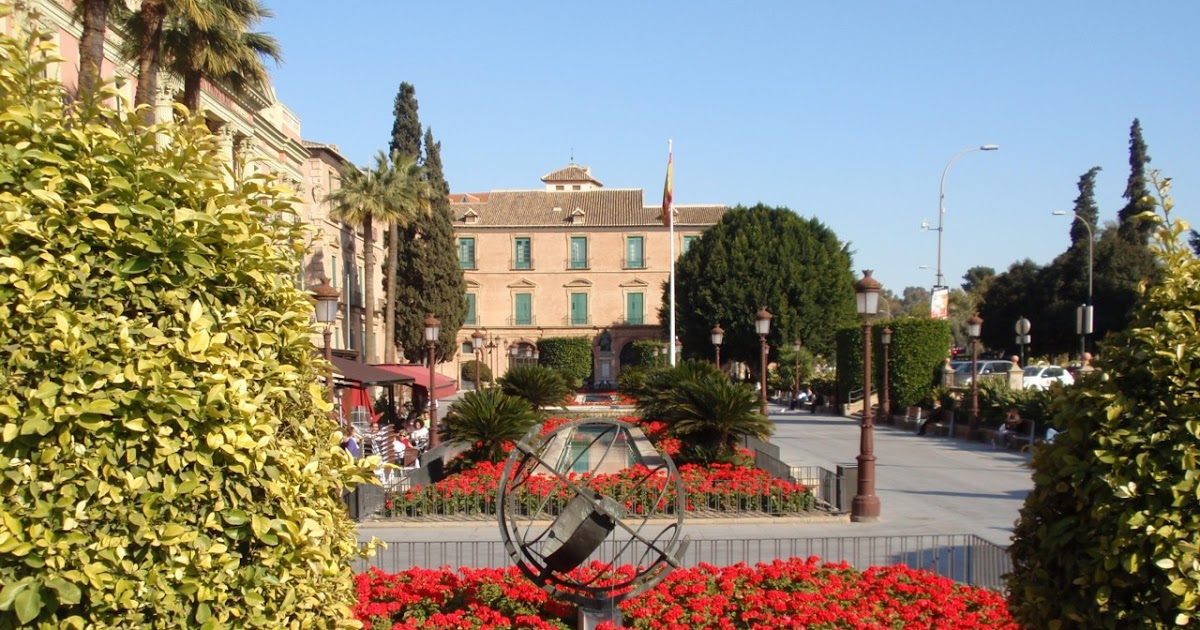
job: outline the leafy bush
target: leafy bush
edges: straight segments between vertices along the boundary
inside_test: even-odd
[[[507,455],[507,442],[512,442],[523,436],[537,421],[537,417],[529,403],[520,398],[508,395],[499,388],[490,388],[467,392],[451,406],[446,421],[446,439],[470,444],[470,449],[456,461],[456,466],[463,467],[480,461],[499,462]]]
[[[344,451],[318,376],[325,368],[313,352],[310,297],[292,283],[306,237],[291,211],[295,200],[266,176],[231,185],[218,141],[205,130],[203,119],[144,127],[133,111],[121,117],[98,109],[70,110],[46,58],[48,35],[35,47],[0,34],[0,248],[0,345],[6,354],[0,377],[0,628],[347,628],[355,594],[350,563],[358,554],[356,530],[340,500],[344,487],[370,478],[371,461],[357,466]]]
[[[622,366],[622,371],[631,367],[638,368],[651,368],[658,367],[662,361],[660,351],[665,346],[662,342],[642,340],[632,342],[630,354],[628,362]]]
[[[500,386],[505,394],[526,400],[536,412],[550,406],[561,406],[564,400],[571,392],[560,373],[545,367],[537,366],[516,366],[509,369],[499,381]]]
[[[1029,628],[1163,628],[1195,624],[1200,596],[1197,544],[1200,540],[1200,428],[1200,327],[1195,314],[1200,301],[1200,263],[1184,242],[1186,224],[1170,221],[1170,202],[1165,183],[1159,187],[1165,221],[1151,247],[1163,262],[1161,283],[1143,290],[1142,300],[1130,327],[1105,344],[1105,356],[1098,364],[1104,376],[1084,378],[1054,401],[1052,426],[1063,431],[1033,458],[1035,488],[1026,498],[1012,543],[1013,570],[1008,579],[1010,606],[1017,621]]]
[[[651,374],[663,368],[623,367],[617,379],[617,384],[618,392],[623,395],[636,400],[646,395],[649,391],[647,387]]]
[[[473,359],[462,364],[460,371],[460,379],[464,381],[469,381],[474,382],[476,378],[476,365],[478,365],[479,380],[483,383],[492,383],[494,377],[491,369],[486,362],[478,361]]]
[[[570,388],[575,389],[579,388],[585,378],[592,374],[593,362],[592,348],[590,339],[585,337],[549,337],[538,340],[539,365],[556,370],[563,376]]]
[[[895,409],[918,405],[927,395],[931,385],[940,384],[931,382],[931,375],[942,366],[951,342],[950,326],[946,320],[938,320],[922,317],[904,317],[876,324],[876,336],[873,342],[873,353],[882,366],[883,353],[879,335],[882,328],[889,327],[893,330],[889,353],[888,379],[890,400]],[[877,371],[877,387],[882,387],[882,371]]]

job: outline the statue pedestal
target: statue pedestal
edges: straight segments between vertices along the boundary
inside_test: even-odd
[[[620,609],[615,605],[601,610],[582,607],[578,608],[578,622],[577,626],[578,630],[593,630],[602,623],[609,620],[614,626],[619,627],[622,625],[622,617]]]

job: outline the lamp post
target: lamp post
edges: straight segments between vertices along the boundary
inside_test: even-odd
[[[331,345],[332,325],[336,321],[338,304],[340,297],[340,291],[331,285],[328,277],[322,277],[322,282],[313,291],[316,300],[315,315],[316,321],[325,325],[323,332],[323,355],[329,366],[329,372],[327,376],[327,395],[330,402],[334,401],[334,391],[332,371],[332,349]]]
[[[1000,148],[995,144],[986,144],[981,146],[964,149],[957,153],[949,160],[944,169],[941,177],[939,189],[939,214],[937,231],[938,235],[937,263],[936,272],[936,282],[934,289],[943,287],[942,258],[945,207],[944,202],[944,188],[947,174],[952,164],[966,154],[977,151],[994,151]]]
[[[972,440],[976,437],[978,430],[979,417],[978,394],[978,345],[983,319],[976,313],[967,319],[969,334],[972,344],[972,368],[971,391],[971,416],[969,420],[969,433]]]
[[[1087,348],[1087,336],[1093,332],[1093,255],[1094,229],[1091,223],[1076,212],[1070,212],[1086,229],[1088,234],[1088,287],[1086,304],[1077,312],[1077,332],[1080,336],[1080,354],[1081,360]],[[1059,216],[1065,216],[1069,214],[1064,211],[1053,211],[1052,214]]]
[[[766,337],[769,333],[772,315],[763,305],[756,314],[756,332],[760,336],[761,350],[760,391],[760,411],[763,416],[768,416],[767,405],[767,369],[768,345]]]
[[[475,389],[480,390],[480,370],[481,356],[484,345],[485,335],[477,329],[471,336],[472,349],[475,356]]]
[[[1020,362],[1022,366],[1026,366],[1026,347],[1030,342],[1030,336],[1031,324],[1029,320],[1022,315],[1017,321],[1014,327],[1016,334],[1016,341],[1020,349]]]
[[[532,358],[534,366],[540,365],[540,352],[536,346],[535,346],[532,353]]]
[[[498,347],[494,338],[489,340],[486,346],[487,352],[487,358],[489,365],[489,369],[492,370],[493,378],[494,380],[496,372],[498,372],[498,368],[494,367],[493,366],[495,350]]]
[[[795,360],[794,370],[793,402],[799,394],[800,374],[799,370],[800,356],[800,352],[802,348],[802,343],[800,339],[795,339],[792,346]],[[795,408],[795,404],[794,401],[792,407]]]
[[[724,331],[718,323],[711,331],[711,340],[715,350],[715,363],[718,369],[721,369],[720,352],[721,346],[723,342]]]
[[[864,405],[860,435],[860,452],[857,458],[858,464],[858,476],[857,493],[851,504],[851,521],[856,522],[873,522],[879,520],[881,510],[879,498],[875,495],[875,466],[876,458],[873,451],[873,419],[870,405],[871,357],[871,322],[878,309],[878,300],[882,285],[873,278],[871,270],[864,270],[864,277],[855,284],[857,311],[863,319],[864,345]]]
[[[881,332],[881,342],[883,346],[882,385],[882,394],[880,408],[880,415],[890,424],[891,419],[890,410],[890,395],[888,378],[889,374],[889,351],[893,330],[886,326]]]
[[[437,415],[437,407],[435,393],[435,369],[436,365],[435,350],[440,333],[440,321],[430,312],[424,320],[424,331],[427,344],[429,367],[429,388],[428,392],[429,400],[429,410],[430,448],[437,447],[440,443],[440,433]]]
[[[519,360],[520,348],[518,343],[514,342],[510,347],[509,351],[510,359],[510,363],[509,367],[511,368],[519,365]]]

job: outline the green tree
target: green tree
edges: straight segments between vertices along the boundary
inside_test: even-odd
[[[677,329],[685,349],[711,348],[710,329],[719,322],[726,331],[721,358],[759,365],[759,339],[755,331],[755,313],[764,305],[774,316],[769,337],[771,359],[778,359],[778,350],[799,337],[814,353],[827,354],[833,349],[833,333],[840,324],[856,319],[849,251],[832,231],[815,219],[804,219],[786,208],[761,206],[733,208],[679,259],[676,270]],[[666,322],[669,299],[665,292],[660,320]]]
[[[978,296],[986,292],[987,286],[990,281],[996,274],[995,269],[991,267],[983,266],[977,266],[971,268],[964,274],[962,288],[966,293]]]
[[[580,337],[546,337],[538,340],[539,364],[557,371],[563,376],[570,388],[575,389],[581,386],[583,379],[587,378],[592,372],[593,357],[591,343],[588,338]]]
[[[140,114],[145,124],[152,124],[156,117],[155,107],[161,68],[164,57],[163,39],[165,26],[168,18],[188,23],[199,29],[209,29],[219,19],[217,13],[218,5],[212,0],[143,0],[139,8],[131,13],[126,21],[126,30],[131,36],[124,51],[126,57],[136,61],[138,68],[138,78],[135,94],[135,106],[146,106]]]
[[[365,311],[364,324],[364,351],[360,358],[367,363],[377,363],[374,338],[375,294],[374,217],[381,215],[389,215],[391,211],[390,195],[391,177],[391,167],[383,153],[379,152],[376,156],[374,168],[362,169],[349,165],[341,171],[340,187],[327,195],[326,199],[331,205],[330,216],[336,220],[363,226],[364,234],[363,238],[365,263],[364,280]]]
[[[902,293],[900,308],[896,316],[921,316],[928,317],[930,313],[931,294],[929,289],[922,287],[905,287]]]
[[[101,79],[100,71],[104,60],[104,46],[107,29],[108,18],[112,10],[111,0],[85,0],[75,3],[75,18],[81,23],[82,31],[79,43],[79,69],[78,90],[81,97],[93,98],[100,85]]]
[[[1138,218],[1148,213],[1152,215],[1154,211],[1154,202],[1149,189],[1146,168],[1151,161],[1148,151],[1148,147],[1143,138],[1140,122],[1136,117],[1130,127],[1130,154],[1129,158],[1130,172],[1123,197],[1128,201],[1118,214],[1119,230],[1120,237],[1130,243],[1145,246],[1155,227],[1152,222],[1143,222]]]
[[[269,35],[251,30],[259,21],[274,15],[258,0],[209,0],[211,15],[208,21],[201,23],[184,16],[165,21],[162,34],[163,55],[168,62],[168,67],[183,79],[182,103],[192,112],[199,111],[202,78],[226,84],[235,89],[261,88],[269,84],[270,77],[262,62],[268,58],[280,63],[283,57],[278,40]]]
[[[415,94],[415,88],[411,83],[401,82],[394,103],[394,117],[391,138],[389,145],[389,154],[398,154],[415,158],[419,158],[421,154],[422,127],[418,115],[418,104]]]
[[[1200,392],[1200,326],[1192,313],[1200,300],[1200,262],[1184,243],[1184,226],[1170,219],[1171,203],[1165,184],[1160,189],[1164,223],[1150,247],[1164,261],[1162,281],[1147,287],[1130,326],[1108,345],[1099,366],[1105,377],[1087,376],[1053,403],[1052,425],[1063,432],[1036,453],[1033,462],[1035,487],[1025,500],[1010,549],[1014,568],[1009,576],[1010,608],[1017,622],[1029,628],[1160,628],[1185,626],[1197,621],[1196,603],[1200,598],[1200,582],[1194,577],[1200,528],[1200,496],[1196,492],[1200,471],[1200,441],[1194,426]]]
[[[217,144],[199,119],[145,127],[128,119],[101,118],[95,103],[73,110],[64,107],[65,93],[44,57],[29,59],[30,46],[0,34],[0,110],[20,117],[0,128],[0,344],[6,355],[0,371],[0,601],[0,628],[351,628],[350,607],[356,600],[350,563],[359,556],[356,534],[340,498],[346,486],[371,478],[371,464],[356,465],[344,451],[319,378],[326,368],[312,348],[311,297],[294,285],[294,263],[306,242],[290,198],[278,195],[275,181],[265,175],[230,183]]]
[[[562,375],[557,371],[541,366],[515,366],[508,369],[499,380],[500,387],[506,394],[526,400],[536,412],[551,406],[561,407],[565,398],[571,391]]]
[[[504,393],[499,387],[466,392],[461,399],[452,404],[446,419],[445,439],[470,445],[468,452],[462,456],[464,465],[482,461],[500,463],[506,456],[505,443],[520,439],[538,420],[537,415],[527,401]]]
[[[399,258],[401,229],[420,217],[427,215],[431,209],[430,189],[424,170],[417,162],[415,157],[393,152],[387,191],[388,201],[385,213],[379,216],[388,222],[388,260],[385,266],[385,363],[396,362],[396,325],[399,282]]]
[[[399,247],[397,273],[402,281],[397,285],[396,320],[396,339],[406,349],[425,347],[423,322],[426,313],[434,313],[441,322],[441,333],[436,354],[438,362],[446,360],[458,353],[456,338],[466,316],[466,285],[457,256],[456,242],[449,209],[438,208],[436,197],[431,212],[420,216],[406,227],[397,241]]]

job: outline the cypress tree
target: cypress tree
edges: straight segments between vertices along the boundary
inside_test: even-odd
[[[1077,186],[1080,194],[1075,201],[1074,211],[1078,218],[1071,225],[1070,235],[1073,247],[1077,247],[1086,250],[1087,242],[1089,235],[1088,228],[1080,223],[1080,218],[1088,223],[1094,229],[1099,228],[1099,211],[1094,199],[1095,181],[1101,167],[1095,165],[1080,177]]]
[[[435,143],[431,131],[425,135],[426,153],[424,164],[431,192],[431,213],[418,218],[399,233],[398,276],[401,280],[397,293],[396,316],[396,340],[413,356],[413,349],[425,347],[423,321],[427,313],[434,313],[441,322],[441,333],[437,354],[438,360],[443,361],[456,355],[455,341],[466,315],[466,285],[459,263],[448,193],[449,187],[443,175],[439,141]]]
[[[389,155],[397,153],[419,159],[421,150],[421,126],[418,115],[418,103],[415,96],[415,89],[413,85],[402,81],[394,103],[394,119],[389,147]]]
[[[1126,189],[1123,196],[1128,201],[1118,214],[1120,236],[1128,242],[1145,246],[1155,227],[1153,223],[1137,220],[1137,216],[1145,212],[1154,212],[1154,204],[1150,197],[1147,182],[1146,166],[1151,160],[1148,154],[1148,147],[1143,139],[1140,121],[1135,118],[1130,128],[1130,155],[1129,159],[1130,171]]]

